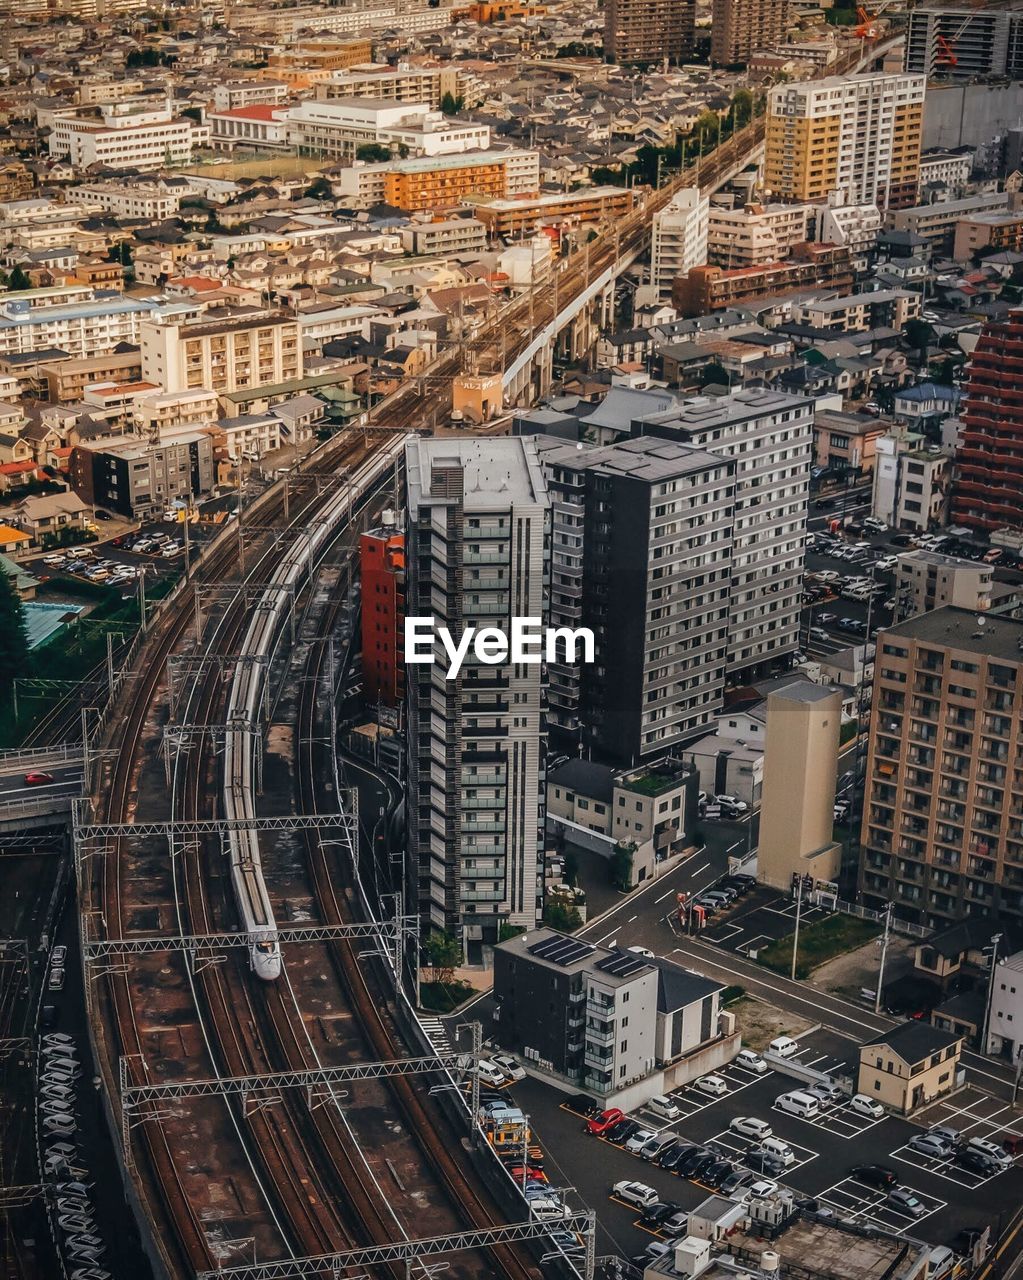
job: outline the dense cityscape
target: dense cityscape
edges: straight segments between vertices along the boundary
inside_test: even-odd
[[[0,1236],[5,1280],[1020,1280],[1023,1257],[1023,0],[181,0],[0,0]]]

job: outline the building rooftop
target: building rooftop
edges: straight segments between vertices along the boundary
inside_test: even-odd
[[[547,503],[547,491],[534,442],[528,438],[515,437],[423,439],[414,437],[406,442],[406,463],[409,507],[414,520],[423,505],[452,502],[452,497],[441,487],[433,492],[434,472],[439,468],[460,469],[463,473],[462,505],[466,512],[504,511],[514,504]]]
[[[915,1064],[935,1053],[943,1051],[959,1043],[962,1037],[920,1021],[907,1021],[864,1042],[864,1048],[871,1046],[886,1046],[909,1064]]]
[[[975,611],[948,606],[916,616],[881,632],[881,643],[896,636],[972,653],[979,656],[1018,663],[1023,662],[1023,623],[1004,617],[979,617]]]
[[[571,760],[548,774],[548,782],[581,793],[588,798],[610,804],[613,794],[613,789],[616,771],[608,766],[580,758]]]
[[[668,479],[713,468],[728,467],[728,460],[687,445],[657,437],[638,437],[602,447],[578,448],[575,443],[549,437],[539,437],[536,442],[540,461],[546,466],[561,466],[578,470],[593,470],[603,475],[627,477],[653,484],[660,483]]]

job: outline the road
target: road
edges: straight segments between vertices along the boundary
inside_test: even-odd
[[[83,780],[82,764],[47,766],[44,771],[53,777],[54,782],[44,785],[25,785],[25,770],[19,769],[17,773],[0,774],[0,806],[29,800],[35,802],[50,799],[61,799],[80,794]]]

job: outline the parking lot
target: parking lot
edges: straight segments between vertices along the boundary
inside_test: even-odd
[[[39,579],[61,578],[110,586],[126,591],[135,589],[139,578],[144,575],[148,586],[166,576],[180,574],[184,561],[183,533],[179,524],[157,522],[130,533],[117,535],[109,541],[55,549],[41,554],[26,563],[27,568]],[[208,534],[204,528],[192,525],[188,533],[195,549]]]
[[[775,940],[791,935],[795,926],[796,902],[791,896],[771,889],[759,888],[726,909],[714,913],[703,932],[702,938],[727,950],[747,955]],[[801,925],[805,926],[830,914],[824,909],[804,901],[801,908]]]
[[[846,1102],[807,1120],[776,1109],[776,1097],[798,1086],[793,1077],[771,1071],[760,1076],[731,1064],[720,1071],[728,1090],[718,1097],[688,1086],[671,1094],[683,1114],[669,1123],[642,1107],[632,1117],[654,1132],[667,1132],[738,1162],[755,1141],[731,1130],[729,1121],[743,1115],[766,1121],[775,1134],[790,1146],[796,1159],[775,1179],[839,1218],[940,1244],[949,1243],[963,1228],[997,1227],[1017,1206],[1023,1193],[1023,1173],[1017,1165],[982,1181],[962,1169],[906,1149],[910,1139],[938,1122],[953,1125],[967,1137],[1023,1133],[1023,1123],[1003,1103],[971,1089],[927,1111],[914,1123],[892,1115],[879,1119],[854,1113]],[[585,1120],[564,1107],[565,1094],[529,1078],[510,1088],[518,1103],[526,1111],[547,1154],[546,1167],[552,1184],[574,1188],[583,1201],[597,1208],[601,1237],[597,1250],[629,1257],[639,1253],[657,1230],[640,1224],[637,1210],[608,1199],[611,1185],[624,1178],[651,1185],[662,1199],[692,1210],[710,1194],[709,1188],[654,1165],[605,1140],[584,1133]],[[846,1072],[857,1057],[857,1046],[832,1032],[817,1031],[801,1038],[796,1060],[821,1072]],[[874,1164],[887,1166],[918,1203],[911,1208],[891,1203],[887,1194],[852,1177],[852,1168]]]

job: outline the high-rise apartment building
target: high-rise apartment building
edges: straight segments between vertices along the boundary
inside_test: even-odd
[[[470,654],[456,678],[446,679],[449,664],[440,639],[434,641],[434,663],[407,664],[408,817],[409,889],[426,929],[448,929],[460,935],[466,946],[496,943],[501,923],[534,927],[539,913],[544,817],[542,786],[545,738],[542,716],[543,675],[540,664],[485,665]],[[412,439],[406,445],[407,503],[407,616],[433,618],[436,628],[447,627],[457,642],[466,626],[508,628],[512,617],[544,618],[547,581],[549,500],[534,443],[523,438]]]
[[[782,40],[788,23],[788,0],[712,0],[711,62],[719,66],[734,66],[747,65],[753,52],[767,49]]]
[[[735,486],[731,582],[728,607],[728,667],[732,672],[766,665],[798,648],[798,627],[804,565],[804,545],[814,410],[813,400],[760,388],[748,388],[720,397],[698,397],[634,426],[641,434],[671,439],[735,462]],[[712,563],[708,550],[704,565]]]
[[[609,59],[621,64],[638,63],[680,62],[691,56],[695,35],[695,0],[607,0],[605,7],[604,34],[604,52]]]
[[[708,239],[709,196],[702,193],[699,188],[686,188],[676,194],[665,209],[655,214],[652,220],[651,241],[651,281],[661,297],[669,296],[674,278],[707,261]]]
[[[567,741],[590,747],[600,758],[629,766],[654,754],[661,755],[708,729],[721,705],[728,648],[728,614],[735,494],[735,464],[729,459],[673,441],[644,437],[590,450],[547,438],[540,445],[540,457],[552,501],[550,625],[592,628],[596,660],[592,665],[549,663],[549,721]]]
[[[1023,4],[1013,3],[986,6],[951,5],[942,0],[928,0],[909,12],[904,54],[905,71],[932,75],[936,73],[953,80],[963,80],[994,76],[1017,79],[1023,76]]]
[[[765,186],[777,199],[800,201],[822,201],[838,189],[853,203],[898,208],[914,204],[918,188],[923,110],[926,81],[924,75],[899,73],[870,73],[777,85],[769,93],[766,125]]]
[[[955,523],[984,530],[1023,524],[1023,396],[1019,390],[1023,379],[1023,309],[1012,311],[1006,320],[986,323],[971,358],[965,403],[960,415],[962,424],[952,497],[952,517]]]
[[[883,910],[890,900],[898,916],[936,929],[970,914],[1008,916],[1023,923],[1023,773],[1018,728],[1023,709],[1023,623],[999,617],[980,617],[972,610],[945,607],[914,617],[879,634],[875,665],[861,842],[860,888],[865,906]]]
[[[786,260],[795,247],[812,239],[815,211],[813,206],[802,204],[745,204],[738,208],[726,208],[716,205],[709,210],[706,262],[728,269],[757,266]]]

